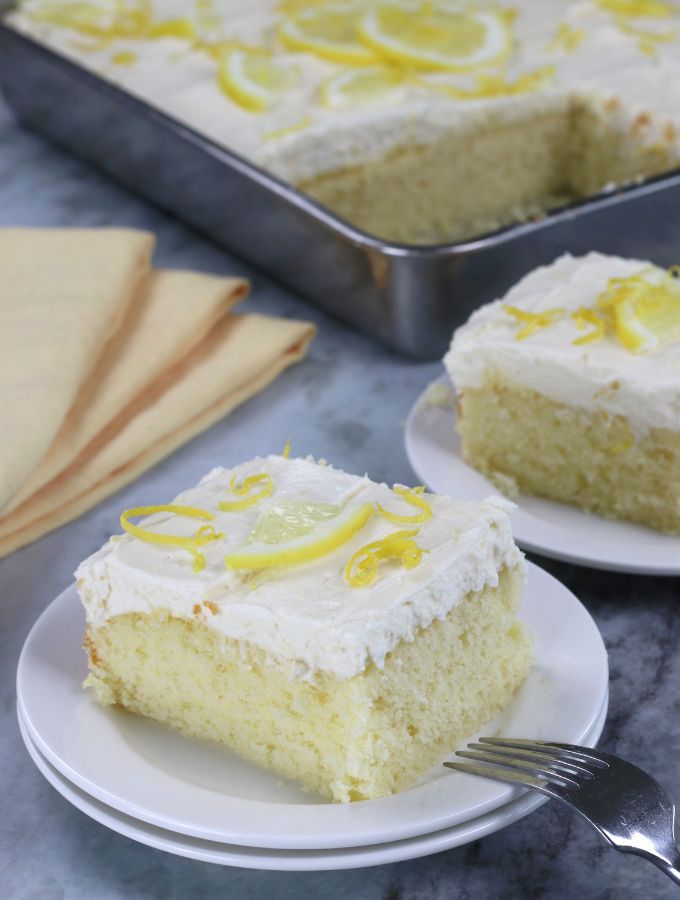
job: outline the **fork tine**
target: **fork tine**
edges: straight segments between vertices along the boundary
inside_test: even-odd
[[[542,764],[557,771],[563,771],[568,775],[590,780],[595,777],[590,769],[570,759],[566,760],[551,752],[547,752],[547,748],[535,749],[518,749],[505,745],[498,746],[488,742],[482,743],[469,743],[466,749],[490,752],[498,756],[500,761],[507,757],[511,757],[515,760],[521,760],[538,765]]]
[[[456,751],[456,755],[467,759],[504,767],[513,772],[527,773],[563,788],[572,789],[577,789],[581,786],[578,781],[561,772],[557,772],[552,768],[531,764],[513,757],[508,753],[494,753],[475,751]]]
[[[562,797],[559,787],[542,779],[520,772],[485,764],[477,764],[454,761],[447,761],[442,764],[448,768],[465,773],[492,779],[536,790],[557,799],[561,799]]]
[[[609,768],[609,764],[603,755],[591,749],[569,744],[529,739],[491,737],[480,737],[479,742],[488,745],[508,747],[524,750],[540,750],[553,752],[556,757],[569,761],[592,765],[598,768]]]

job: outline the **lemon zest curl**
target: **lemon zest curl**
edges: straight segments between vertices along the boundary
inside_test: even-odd
[[[603,339],[606,333],[607,325],[607,320],[593,310],[584,306],[582,306],[570,315],[579,330],[584,330],[589,326],[593,326],[593,330],[571,341],[573,345],[582,345]]]
[[[223,501],[218,504],[218,508],[223,511],[236,511],[251,507],[266,497],[272,495],[274,488],[274,481],[268,473],[260,473],[246,477],[241,484],[237,484],[235,474],[230,481],[230,488],[234,494],[243,499],[230,501]],[[251,490],[258,485],[262,485],[262,489],[256,493],[250,494]]]
[[[187,550],[192,555],[194,563],[193,568],[194,573],[201,571],[205,566],[205,556],[198,548],[206,545],[224,537],[223,533],[215,531],[213,525],[205,525],[200,527],[193,536],[182,536],[153,532],[132,523],[128,520],[133,517],[153,515],[154,513],[167,512],[176,515],[202,519],[211,520],[215,518],[214,514],[198,508],[180,505],[152,505],[131,508],[123,512],[120,517],[120,523],[123,529],[128,533],[142,541],[153,544],[179,547]]]
[[[431,505],[421,495],[424,490],[423,486],[411,488],[400,485],[394,485],[392,491],[407,502],[421,511],[413,515],[403,515],[391,512],[383,507],[380,503],[376,503],[376,511],[386,519],[395,524],[406,524],[406,525],[423,523],[431,519],[433,515]]]
[[[380,562],[384,560],[397,560],[405,569],[412,569],[419,565],[425,551],[413,539],[419,532],[418,528],[398,531],[379,540],[366,544],[354,553],[347,562],[345,569],[345,577],[349,585],[356,588],[367,587],[374,583],[378,575]]]
[[[540,330],[549,326],[564,316],[565,312],[565,308],[555,308],[536,313],[526,311],[514,306],[506,305],[504,308],[507,313],[515,318],[518,322],[524,325],[514,336],[516,340],[523,340]]]

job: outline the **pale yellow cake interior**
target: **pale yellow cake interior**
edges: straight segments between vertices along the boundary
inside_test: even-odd
[[[458,432],[461,436],[464,460],[484,474],[506,493],[532,494],[571,503],[604,516],[641,523],[666,532],[680,534],[680,432],[656,428],[643,435],[635,435],[624,417],[608,415],[604,410],[594,412],[559,403],[528,389],[509,382],[499,375],[489,372],[482,387],[465,390],[459,398]]]
[[[667,170],[672,163],[668,149],[661,144],[645,146],[634,134],[628,134],[584,103],[575,101],[568,108],[560,101],[552,109],[516,111],[511,120],[488,111],[482,122],[451,128],[438,139],[424,144],[411,140],[379,159],[303,181],[298,186],[360,228],[385,239],[422,244],[464,239],[540,214],[544,211],[595,193],[609,183],[621,183]]]
[[[361,673],[344,681],[321,673],[313,683],[291,679],[256,647],[225,638],[200,619],[177,618],[160,608],[149,614],[132,613],[116,616],[97,629],[88,629],[85,640],[92,670],[86,682],[101,704],[118,704],[131,711],[164,722],[186,735],[221,741],[242,756],[293,779],[333,800],[345,801],[379,797],[403,789],[452,751],[459,742],[500,711],[510,700],[527,673],[531,657],[529,632],[517,617],[524,580],[519,570],[502,570],[498,587],[470,594],[445,617],[420,631],[413,642],[401,642],[378,669],[373,663]]]

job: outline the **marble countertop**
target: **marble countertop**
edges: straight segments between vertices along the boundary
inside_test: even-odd
[[[39,774],[22,746],[16,723],[14,677],[22,642],[39,613],[71,580],[75,566],[115,531],[120,508],[156,501],[191,483],[215,464],[229,465],[279,448],[290,436],[295,452],[324,457],[341,467],[390,482],[415,480],[403,450],[403,422],[415,397],[440,371],[440,364],[416,364],[393,355],[308,306],[201,237],[19,127],[0,101],[0,225],[61,226],[131,226],[153,230],[158,236],[157,261],[162,265],[249,276],[253,280],[252,310],[310,318],[320,327],[307,359],[264,392],[131,485],[74,522],[0,562],[0,624],[2,800],[0,822],[0,891],[6,900],[62,900],[155,897],[169,899],[228,897],[261,900],[302,897],[363,900],[432,900],[480,898],[672,898],[678,890],[649,863],[608,850],[588,826],[554,801],[507,829],[472,844],[423,859],[367,869],[305,874],[249,871],[194,862],[142,846],[95,823],[62,799]],[[680,693],[680,580],[617,575],[536,559],[580,596],[600,627],[610,655],[612,699],[601,746],[646,768],[680,801]]]

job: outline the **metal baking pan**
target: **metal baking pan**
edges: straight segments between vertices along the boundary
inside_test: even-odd
[[[0,82],[7,100],[22,121],[188,223],[307,298],[366,333],[415,358],[432,359],[443,355],[453,330],[480,304],[499,296],[524,273],[566,251],[579,254],[592,249],[650,259],[664,266],[680,261],[680,170],[613,190],[547,213],[539,220],[520,223],[468,240],[438,246],[413,246],[383,241],[359,230],[301,192],[174,119],[0,22]]]

